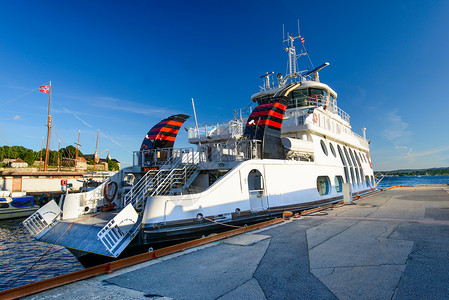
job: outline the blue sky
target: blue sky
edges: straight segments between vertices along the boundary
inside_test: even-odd
[[[51,80],[53,129],[50,148],[57,149],[59,139],[62,146],[73,145],[80,129],[82,153],[94,153],[97,129],[101,131],[98,152],[108,151],[125,165],[132,164],[132,152],[138,150],[147,131],[160,120],[175,113],[183,113],[193,116],[186,123],[187,127],[195,125],[190,99],[194,97],[199,124],[226,121],[232,117],[232,110],[251,104],[250,98],[262,83],[260,76],[271,71],[285,73],[287,58],[282,41],[282,23],[288,32],[297,34],[297,19],[314,66],[330,61],[330,66],[320,72],[320,79],[338,92],[338,105],[350,114],[353,130],[361,135],[361,127],[366,127],[375,171],[384,169],[449,167],[449,97],[446,90],[449,85],[449,1],[230,1],[28,1],[7,1],[2,4],[0,26],[0,144],[21,145],[36,150],[40,149],[42,137],[46,136],[46,123],[48,96],[33,90]],[[182,130],[175,146],[187,146],[187,133]],[[310,68],[310,63],[304,57],[299,60],[300,69]]]

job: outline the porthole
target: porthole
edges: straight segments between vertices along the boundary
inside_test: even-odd
[[[329,146],[334,157],[336,157],[336,152],[332,143],[329,143]]]
[[[343,177],[341,176],[335,176],[335,184],[336,192],[338,193],[342,192]]]
[[[323,151],[326,156],[328,155],[328,151],[325,143],[322,139],[320,142],[320,143]]]
[[[329,194],[330,190],[330,181],[328,177],[326,176],[319,176],[317,179],[317,189],[320,196],[321,196]]]

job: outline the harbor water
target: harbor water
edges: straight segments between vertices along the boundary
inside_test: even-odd
[[[380,181],[377,186],[380,189],[382,189],[393,186],[401,186],[399,185],[407,186],[430,185],[434,185],[449,184],[449,176],[391,176],[387,176],[380,179]]]
[[[55,246],[45,255],[51,245],[35,241],[29,234],[22,224],[23,219],[10,220],[0,221],[0,251],[1,255],[0,266],[0,290],[5,289],[35,263],[31,269],[10,287],[14,287],[57,276],[83,269],[82,265],[64,248],[59,246]],[[405,177],[384,177],[379,183],[378,188],[386,188],[390,186],[408,186],[444,184],[449,184],[449,176],[409,176]],[[41,260],[37,262],[41,256]]]
[[[25,218],[18,219],[4,220],[0,221],[0,251],[1,255],[0,266],[0,290],[5,289],[35,263],[36,265],[32,268],[9,288],[23,285],[37,281],[50,278],[83,269],[82,265],[71,254],[67,249],[59,246],[55,246],[45,255],[51,245],[35,241],[21,223]],[[42,256],[41,260],[37,263],[35,262]]]

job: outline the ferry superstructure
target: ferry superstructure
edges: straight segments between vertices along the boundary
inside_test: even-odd
[[[275,83],[271,73],[264,76],[264,87],[250,98],[256,105],[235,111],[231,121],[187,128],[190,148],[173,148],[179,130],[190,116],[179,114],[163,119],[148,132],[139,151],[134,152],[133,166],[123,169],[92,191],[62,196],[59,203],[50,202],[24,221],[26,228],[40,241],[57,244],[66,247],[83,262],[83,257],[94,256],[117,257],[131,248],[146,251],[157,243],[196,237],[224,228],[222,224],[241,225],[276,216],[287,210],[295,211],[339,201],[343,198],[343,183],[349,183],[353,194],[365,193],[375,188],[368,141],[363,130],[363,137],[352,132],[349,115],[337,106],[337,93],[326,84],[320,82],[318,72],[329,64],[324,64],[310,71],[297,71],[297,58],[308,53],[302,51],[297,55],[294,42],[298,37],[288,36],[288,75],[277,74]]]

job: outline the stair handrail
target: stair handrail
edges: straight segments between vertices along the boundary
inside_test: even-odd
[[[189,151],[186,153],[192,153],[192,158],[194,157],[194,153],[192,148],[180,148],[178,149],[169,148],[165,149],[158,149],[159,151],[166,150],[172,154],[159,169],[156,174],[152,174],[153,170],[149,170],[133,187],[124,197],[124,206],[132,202],[135,207],[137,203],[137,199],[141,198],[152,186],[154,182],[158,182],[161,177],[167,177],[167,171],[170,170],[170,173],[182,163],[182,155],[185,151]],[[167,181],[163,178],[161,183]]]
[[[151,196],[160,195],[161,190],[166,190],[166,189],[171,187],[171,184],[176,171],[180,165],[183,165],[182,170],[185,170],[186,167],[191,165],[195,165],[195,153],[192,148],[192,151],[189,151],[188,154],[187,158],[187,162],[183,162],[183,154],[184,154],[183,150],[179,150],[179,157],[176,162],[178,162],[177,163],[173,165],[169,172],[162,180],[149,196]],[[191,160],[191,162],[188,161]]]
[[[131,189],[125,196],[124,199],[124,207],[130,203],[133,203],[133,206],[135,206],[137,201],[135,200],[143,193],[142,191],[148,190],[148,189],[153,182],[153,178],[158,175],[161,171],[162,170],[166,170],[169,164],[171,164],[173,155],[166,159],[165,163],[161,166],[157,174],[152,174],[154,170],[148,170],[145,174]],[[164,150],[166,150],[166,149],[158,149],[159,151]],[[168,149],[167,150],[171,150],[172,149]]]

